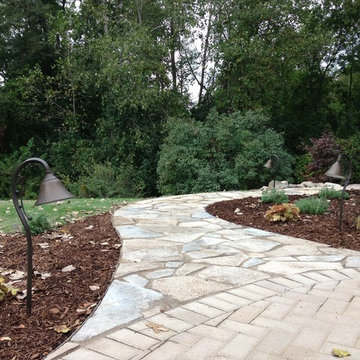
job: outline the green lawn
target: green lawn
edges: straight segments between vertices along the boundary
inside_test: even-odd
[[[110,210],[111,206],[117,204],[121,204],[125,202],[135,201],[139,199],[110,198],[103,199],[72,199],[44,205],[34,206],[35,200],[25,200],[24,203],[25,210],[29,216],[36,218],[39,214],[44,214],[52,226],[56,226],[80,219],[87,216],[96,214]],[[21,223],[14,208],[12,200],[0,200],[0,233],[12,233],[22,231]]]

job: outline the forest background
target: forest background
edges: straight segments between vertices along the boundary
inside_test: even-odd
[[[0,198],[10,198],[10,175],[15,165],[29,156],[43,157],[75,195],[88,197],[141,196],[255,188],[268,183],[272,176],[263,166],[272,153],[282,158],[279,178],[299,182],[306,179],[323,180],[322,173],[340,152],[348,154],[353,162],[353,182],[360,182],[360,0],[81,0],[1,0],[0,9]],[[36,176],[27,190],[27,198],[35,195]]]

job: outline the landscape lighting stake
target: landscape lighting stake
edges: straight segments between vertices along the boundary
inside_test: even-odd
[[[351,162],[350,158],[346,155],[340,154],[334,164],[332,164],[328,171],[324,174],[327,176],[340,179],[345,179],[344,184],[342,191],[341,201],[340,206],[340,211],[339,228],[340,232],[342,229],[343,207],[344,198],[345,194],[345,190],[347,186],[349,183],[351,176]],[[346,160],[348,172],[345,178],[344,174],[343,169],[341,163],[342,158]]]
[[[266,168],[273,168],[275,169],[274,176],[274,188],[275,190],[275,185],[276,177],[280,167],[280,158],[275,154],[274,153],[266,163],[264,166]]]
[[[27,240],[27,277],[26,310],[27,316],[31,315],[32,299],[32,256],[33,250],[31,236],[31,231],[27,221],[32,219],[26,213],[24,207],[22,198],[23,194],[23,189],[26,178],[21,176],[21,170],[28,165],[41,164],[45,169],[46,174],[40,185],[40,191],[35,205],[39,205],[72,198],[72,194],[68,192],[60,180],[51,173],[49,165],[43,160],[39,158],[29,158],[19,165],[12,175],[12,198],[15,209],[24,227]],[[20,189],[18,189],[18,185],[20,185]]]

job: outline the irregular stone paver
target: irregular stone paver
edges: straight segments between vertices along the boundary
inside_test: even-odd
[[[205,212],[205,206],[217,201],[261,195],[259,191],[209,193],[149,199],[130,204],[115,211],[113,223],[123,241],[123,257],[115,273],[115,279],[97,310],[71,339],[50,355],[48,359],[65,360],[78,359],[197,359],[292,360],[303,359],[314,360],[333,359],[331,352],[333,347],[343,348],[352,353],[350,360],[360,356],[360,326],[353,320],[360,317],[360,253],[352,250],[336,249],[318,243],[233,224],[213,217]],[[287,194],[315,194],[321,187],[286,189]]]
[[[170,278],[157,279],[152,281],[152,285],[153,289],[163,294],[171,297],[176,300],[181,301],[187,301],[195,299],[208,294],[226,289],[232,287],[229,285],[196,277],[195,276],[187,275],[188,276],[168,277]]]
[[[115,280],[110,286],[100,306],[81,328],[71,339],[75,342],[84,341],[119,325],[128,323],[140,317],[141,317],[141,311],[148,308],[151,304],[151,303],[161,299],[162,295],[159,293],[149,289],[145,289],[139,286]]]

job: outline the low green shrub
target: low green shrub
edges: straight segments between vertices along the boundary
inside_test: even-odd
[[[29,225],[31,232],[33,235],[37,235],[49,230],[51,230],[51,225],[45,215],[40,215],[35,218],[29,221]]]
[[[263,203],[273,203],[278,204],[287,203],[289,202],[289,198],[288,197],[285,193],[284,191],[273,189],[269,190],[265,190],[262,192],[261,201]]]
[[[298,207],[293,204],[289,203],[282,203],[284,204],[280,204],[274,205],[268,210],[264,216],[267,220],[272,222],[276,222],[283,221],[281,222],[293,221],[297,221],[300,217],[299,215],[300,211]]]
[[[327,211],[328,207],[328,201],[324,198],[320,198],[312,196],[306,198],[300,199],[295,202],[296,206],[300,209],[301,213],[313,215],[323,214]]]
[[[338,198],[336,199],[341,199],[342,195],[342,191],[340,190],[336,190],[332,188],[322,188],[317,197],[329,199],[333,199]],[[344,197],[345,199],[349,199],[349,194],[346,192],[345,191]]]

